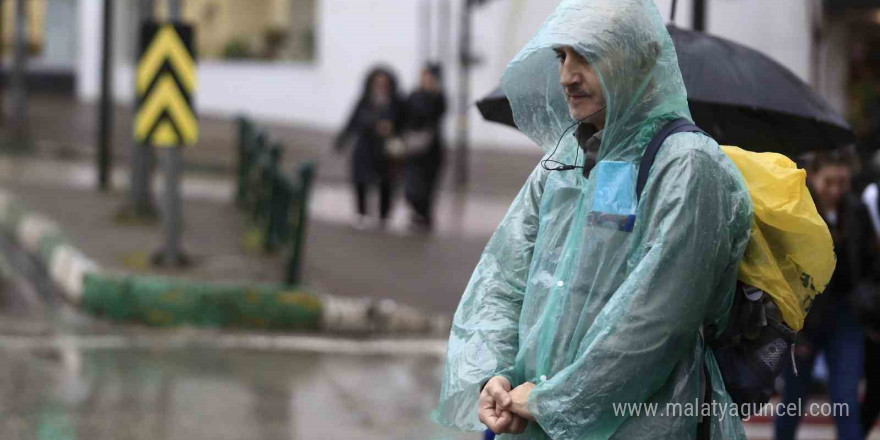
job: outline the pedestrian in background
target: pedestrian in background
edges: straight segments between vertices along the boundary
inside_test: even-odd
[[[399,96],[396,77],[390,69],[378,66],[369,73],[364,84],[363,92],[345,126],[336,138],[335,147],[337,151],[344,150],[352,139],[351,173],[357,202],[357,216],[354,224],[357,229],[365,229],[369,224],[368,196],[373,187],[379,187],[379,227],[385,227],[391,209],[393,186],[393,174],[390,147],[399,137],[399,133],[403,126],[404,104]]]
[[[866,438],[877,421],[880,410],[880,152],[876,152],[873,158],[872,164],[868,167],[871,171],[873,183],[867,186],[861,195],[862,201],[868,214],[868,220],[873,237],[869,241],[872,262],[867,265],[866,277],[861,283],[857,292],[856,305],[865,328],[865,391],[861,415],[863,431]]]
[[[795,345],[795,359],[798,376],[789,365],[784,372],[785,381],[783,404],[797,404],[800,398],[806,400],[815,360],[818,355],[823,352],[829,371],[828,386],[832,404],[847,404],[846,412],[833,415],[839,440],[861,440],[863,436],[859,418],[858,385],[862,376],[864,348],[863,332],[850,303],[850,296],[863,274],[864,256],[866,238],[863,206],[851,192],[852,172],[848,158],[838,152],[814,154],[808,167],[808,185],[818,209],[831,231],[838,260],[834,275],[823,294],[816,297]],[[783,413],[777,416],[775,423],[775,440],[794,440],[800,416]]]
[[[405,195],[412,209],[411,225],[414,229],[426,231],[431,228],[433,221],[432,211],[435,191],[439,180],[444,160],[444,151],[442,131],[442,121],[447,106],[442,84],[442,71],[439,65],[430,63],[421,70],[419,87],[407,99],[407,132],[404,138],[407,145]]]

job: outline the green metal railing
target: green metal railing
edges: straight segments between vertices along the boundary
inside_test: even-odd
[[[308,201],[315,175],[315,163],[310,161],[299,164],[294,174],[290,175],[281,171],[282,147],[278,144],[270,144],[267,136],[250,121],[240,117],[238,121],[238,171],[236,203],[241,210],[249,214],[253,221],[260,227],[263,251],[276,252],[285,246],[289,247],[289,257],[285,270],[285,282],[290,285],[299,284],[308,219]]]

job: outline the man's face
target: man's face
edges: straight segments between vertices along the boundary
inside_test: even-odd
[[[438,82],[435,76],[427,69],[423,69],[421,73],[420,81],[420,85],[423,90],[434,92],[438,89]]]
[[[554,49],[560,62],[559,69],[560,81],[564,90],[572,119],[590,123],[599,128],[604,128],[605,116],[604,108],[606,104],[600,81],[590,64],[570,46],[561,46]]]

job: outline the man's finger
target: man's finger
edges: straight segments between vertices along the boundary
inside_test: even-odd
[[[507,411],[503,411],[496,421],[499,431],[492,431],[495,432],[504,432],[508,429],[510,424],[512,421],[514,416],[511,412]]]
[[[513,421],[514,418],[516,417],[512,412],[508,411],[503,411],[501,416],[499,418],[500,421],[503,421],[508,424]]]
[[[494,398],[489,393],[488,391],[484,389],[484,391],[480,393],[479,400],[480,405],[494,406],[495,402]]]
[[[480,422],[491,428],[497,424],[498,417],[494,413],[493,409],[483,410],[479,411],[478,416]]]
[[[500,428],[498,423],[498,419],[493,416],[486,420],[481,420],[484,424],[490,430],[494,433],[498,433],[502,432]]]
[[[512,413],[506,411],[499,417],[494,417],[493,415],[489,415],[483,423],[494,433],[502,433],[507,432],[508,429],[513,417],[514,417]]]
[[[511,391],[512,387],[508,379],[502,376],[495,376],[489,381],[492,385],[500,387],[506,391]]]
[[[497,406],[499,406],[503,409],[508,409],[512,402],[512,400],[509,395],[508,391],[504,390],[499,384],[488,389],[489,393],[495,401]]]

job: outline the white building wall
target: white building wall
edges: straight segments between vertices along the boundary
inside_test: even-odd
[[[47,71],[72,72],[75,68],[78,50],[76,38],[70,38],[76,33],[79,22],[76,16],[77,0],[48,0],[44,27],[45,44],[41,54],[29,57],[27,64],[28,70]]]
[[[81,99],[88,100],[95,100],[98,94],[100,81],[101,22],[102,12],[102,0],[79,0],[78,14],[79,18],[79,23],[77,36],[80,42],[78,62],[76,67],[77,71],[77,92]]]
[[[200,113],[228,115],[243,113],[266,119],[307,124],[331,130],[340,127],[361,89],[364,75],[376,62],[382,61],[395,68],[406,91],[413,86],[423,57],[419,49],[424,46],[420,26],[420,0],[320,0],[317,15],[317,61],[313,63],[203,61],[199,63],[199,89],[196,101]],[[708,31],[761,50],[788,67],[804,80],[810,79],[810,24],[808,3],[802,0],[709,0]],[[535,32],[557,3],[551,0],[496,0],[476,11],[473,20],[475,52],[483,61],[473,70],[471,87],[474,100],[497,86],[507,63]],[[99,88],[101,0],[80,0],[80,29],[79,96],[87,101],[96,99]],[[515,130],[483,121],[473,106],[469,114],[472,144],[476,147],[532,148],[527,139]],[[124,60],[118,63],[115,73],[115,90],[118,101],[132,100],[133,64]],[[447,91],[451,99],[450,116],[455,116],[456,66],[453,60],[447,60]],[[462,0],[452,0],[450,53],[455,58],[459,6]],[[687,29],[691,20],[691,0],[680,0],[676,23]],[[655,0],[663,16],[668,18],[671,0]],[[450,117],[447,124],[448,140],[454,140],[455,117]]]
[[[379,61],[393,67],[399,74],[403,87],[409,88],[420,61],[415,42],[417,33],[416,22],[400,20],[401,16],[416,17],[416,1],[365,0],[321,0],[318,7],[317,45],[317,63],[283,63],[206,61],[199,64],[200,90],[196,100],[200,111],[227,114],[242,112],[258,117],[299,122],[332,129],[343,123],[355,98],[361,92],[365,73]]]
[[[419,64],[415,45],[416,23],[399,19],[416,14],[415,1],[387,0],[320,0],[319,4],[316,63],[241,61],[232,62],[205,60],[199,62],[199,85],[196,102],[200,112],[206,114],[225,114],[246,113],[257,117],[311,124],[331,128],[341,123],[355,96],[361,91],[363,75],[380,60],[406,75],[401,75],[405,88],[411,86]],[[79,30],[83,49],[80,55],[78,93],[86,101],[97,100],[100,83],[101,0],[80,0],[82,4]],[[114,78],[114,91],[118,101],[129,102],[133,99],[133,62],[117,56]],[[135,44],[125,38],[116,38],[123,44]]]
[[[848,37],[849,32],[847,24],[844,20],[835,20],[825,24],[824,34],[818,48],[817,63],[820,67],[817,73],[818,78],[814,78],[814,84],[820,94],[826,97],[834,109],[845,114],[848,104],[847,82],[850,74],[849,67]]]
[[[803,0],[709,0],[708,32],[730,39],[763,52],[790,69],[800,78],[806,82],[810,83],[811,47],[811,29],[810,2]]]

